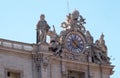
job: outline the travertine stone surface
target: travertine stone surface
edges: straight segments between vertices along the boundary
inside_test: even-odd
[[[110,78],[110,75],[112,75],[114,66],[110,64],[110,59],[107,54],[108,54],[107,47],[105,43],[104,36],[104,34],[101,35],[99,39],[94,42],[93,36],[92,36],[88,30],[86,30],[84,24],[86,23],[85,20],[77,10],[75,10],[67,16],[67,20],[60,24],[63,29],[60,33],[61,34],[57,34],[54,25],[52,30],[51,31],[49,26],[45,20],[45,16],[41,14],[41,18],[37,25],[37,42],[36,44],[32,44],[15,41],[3,39],[0,39],[0,78],[11,78],[6,75],[8,75],[7,73],[8,71],[14,73],[19,73],[21,77],[19,78]],[[49,35],[50,37],[50,42],[46,42],[46,36]],[[11,77],[15,78],[17,77],[13,76]]]

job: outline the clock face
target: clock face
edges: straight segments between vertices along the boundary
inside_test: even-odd
[[[74,32],[70,32],[66,37],[65,41],[65,45],[67,49],[71,52],[75,54],[81,54],[79,53],[83,52],[85,44],[84,37],[79,33]]]

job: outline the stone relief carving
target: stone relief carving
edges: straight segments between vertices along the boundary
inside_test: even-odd
[[[66,30],[68,29],[77,30],[75,31],[80,30],[81,30],[84,34],[85,30],[84,24],[86,23],[84,18],[79,14],[79,11],[75,10],[74,12],[70,13],[67,17],[67,21],[66,21],[62,23],[61,22],[61,27],[65,29]]]
[[[73,60],[74,62],[74,60],[83,62],[87,62],[87,56],[85,54],[75,55],[72,54],[66,51],[68,50],[64,49],[63,50],[63,51],[61,55],[62,57],[66,59]]]
[[[47,56],[43,56],[43,62],[42,60],[43,64],[43,68],[46,69],[48,67],[49,63],[49,58]]]
[[[49,57],[42,55],[44,54],[38,53],[40,54],[36,54],[33,56],[35,64],[36,64],[36,67],[41,67],[42,65],[45,70],[48,66],[49,64]]]
[[[43,59],[43,54],[35,54],[33,55],[34,61],[37,67],[40,67]]]

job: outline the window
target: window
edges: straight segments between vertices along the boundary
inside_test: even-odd
[[[70,78],[76,78],[74,76],[70,76]]]
[[[85,78],[85,73],[83,72],[69,71],[68,71],[68,78]]]
[[[6,73],[6,78],[21,78],[21,73],[17,71],[15,71],[7,70]]]

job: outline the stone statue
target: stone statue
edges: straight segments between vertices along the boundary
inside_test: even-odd
[[[80,31],[85,32],[85,27],[82,25],[86,23],[84,18],[80,15],[79,11],[76,10],[74,11],[67,16],[67,21],[63,22],[61,25],[61,27],[65,29],[65,30],[67,29],[78,30],[82,30]]]
[[[50,37],[50,42],[49,46],[50,44],[49,50],[53,52],[54,52],[55,55],[58,54],[60,55],[62,51],[62,48],[60,44],[60,39],[59,35],[57,35],[56,31],[54,26],[53,25],[54,30],[53,31],[49,31],[48,34]]]
[[[46,20],[45,19],[45,15],[43,14],[41,14],[40,19],[37,24],[37,43],[46,43],[46,36],[50,28],[49,25],[48,25]]]
[[[109,57],[108,57],[98,48],[94,47],[93,52],[93,58],[94,62],[101,64],[109,64]]]
[[[93,43],[93,38],[88,30],[86,33],[86,37],[88,45],[92,45]]]
[[[109,64],[110,62],[109,63],[110,58],[108,57],[106,53],[107,49],[105,45],[104,36],[103,34],[102,34],[99,40],[96,40],[94,46],[93,45],[93,50],[94,54],[93,52],[93,58],[95,62],[103,64]]]
[[[102,33],[99,40],[99,45],[102,51],[107,54],[107,48],[105,44],[104,35],[103,33]]]
[[[80,14],[80,23],[81,25],[86,24],[85,20]]]
[[[66,31],[66,29],[70,29],[72,20],[71,19],[71,15],[70,12],[68,16],[67,14],[67,21],[61,23],[61,27],[65,29]]]

